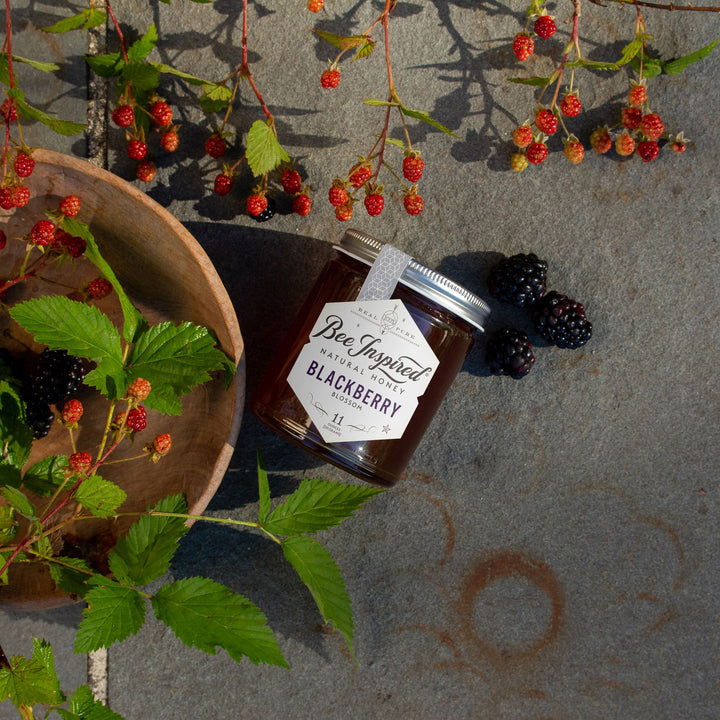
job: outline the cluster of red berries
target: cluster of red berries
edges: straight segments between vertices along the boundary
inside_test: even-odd
[[[30,199],[30,190],[24,181],[32,174],[35,166],[35,161],[29,148],[22,146],[15,154],[9,166],[11,171],[3,180],[0,186],[0,209],[9,210],[26,206]],[[10,102],[6,99],[5,103]]]
[[[534,36],[547,39],[553,36],[557,29],[556,24],[553,18],[545,13],[534,17],[532,32],[528,29],[515,35],[512,45],[513,54],[521,61],[525,61],[534,54]]]
[[[46,252],[53,252],[57,254],[67,253],[71,258],[77,258],[84,254],[87,245],[83,238],[72,235],[63,229],[60,224],[63,216],[70,217],[75,217],[80,209],[80,199],[74,195],[67,195],[60,201],[57,214],[54,214],[59,223],[49,219],[43,219],[36,222],[25,239],[30,243]]]
[[[143,107],[127,97],[122,97],[112,113],[112,120],[115,125],[125,130],[127,143],[126,149],[128,157],[139,162],[136,169],[136,177],[143,182],[150,182],[156,177],[156,163],[149,157],[147,140],[143,126],[139,121],[138,112],[144,113],[160,135],[159,143],[163,150],[170,153],[175,152],[179,146],[178,125],[173,125],[173,111],[166,101],[153,96],[148,107]]]
[[[347,221],[353,216],[353,206],[357,199],[353,196],[361,187],[365,189],[364,207],[371,218],[380,215],[384,208],[383,185],[372,182],[373,172],[371,161],[361,158],[358,163],[352,166],[345,178],[335,177],[328,193],[328,200],[335,209],[336,218],[341,221]],[[403,202],[406,212],[411,215],[419,215],[424,207],[423,197],[418,192],[417,183],[423,174],[424,162],[417,151],[407,151],[403,161],[403,177],[412,184],[405,189]]]
[[[606,154],[613,146],[618,155],[626,157],[636,152],[644,162],[651,162],[659,156],[660,150],[659,142],[665,134],[665,126],[659,114],[649,111],[647,104],[648,99],[646,81],[632,81],[628,94],[628,101],[621,111],[620,124],[614,133],[606,126],[596,128],[590,136],[590,145],[597,154]],[[681,132],[674,135],[668,135],[668,142],[670,149],[677,153],[682,153],[686,150],[688,141]]]
[[[665,134],[665,128],[661,116],[647,109],[647,89],[645,80],[631,82],[626,106],[622,108],[619,126],[613,130],[606,125],[597,127],[590,135],[589,144],[596,154],[605,154],[614,147],[617,154],[624,157],[638,154],[643,162],[650,162],[658,157],[660,150],[659,142]],[[511,161],[512,169],[518,172],[525,170],[529,164],[540,164],[548,157],[547,139],[557,131],[560,117],[573,117],[581,111],[582,105],[576,93],[568,93],[558,107],[551,109],[538,105],[532,124],[528,121],[514,130],[513,141],[518,150],[513,155]],[[585,148],[580,140],[573,134],[567,134],[564,140],[564,155],[573,164],[579,164],[585,156]],[[687,141],[681,132],[668,137],[670,148],[677,153],[685,152]]]

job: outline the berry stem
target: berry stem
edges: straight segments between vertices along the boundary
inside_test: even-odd
[[[109,0],[106,0],[106,7],[109,15],[113,23],[116,32],[120,41],[123,58],[126,63],[129,61],[128,58],[125,38],[121,30],[111,6]]]

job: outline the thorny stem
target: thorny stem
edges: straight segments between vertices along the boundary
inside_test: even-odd
[[[112,21],[121,44],[121,50],[123,58],[126,63],[128,62],[128,58],[125,39],[113,11],[111,6],[109,0],[106,0],[106,6],[109,15]]]
[[[271,539],[281,545],[282,541],[275,535],[267,530],[259,523],[248,521],[235,520],[231,518],[217,518],[209,516],[195,515],[191,515],[185,514],[150,510],[147,515],[154,516],[171,517],[183,519],[195,520],[247,527],[251,527],[260,530],[264,533]]]
[[[14,73],[12,63],[12,26],[10,4],[10,0],[5,0],[6,18],[6,36],[4,44],[7,52],[7,56],[9,80],[10,89],[14,88]],[[7,173],[8,154],[10,142],[10,116],[8,112],[8,116],[5,122],[5,150],[3,160],[3,178]]]
[[[75,492],[85,479],[94,473],[97,469],[117,446],[119,442],[117,439],[108,449],[105,453],[90,469],[86,475],[80,476],[62,500],[51,510],[46,513],[39,522],[42,527],[63,508],[67,505]],[[37,536],[29,532],[16,547],[0,569],[0,578],[10,565],[18,555]]]

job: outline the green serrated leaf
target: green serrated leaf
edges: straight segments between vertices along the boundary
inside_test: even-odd
[[[0,380],[0,443],[0,462],[13,477],[14,481],[4,483],[16,485],[17,473],[28,460],[32,446],[33,433],[25,421],[25,409],[23,400],[13,382],[9,380]]]
[[[129,62],[134,63],[142,63],[156,46],[158,39],[158,34],[155,26],[153,22],[145,34],[131,45],[127,52]]]
[[[92,475],[86,478],[77,489],[73,498],[84,508],[97,517],[106,518],[114,516],[121,505],[125,502],[127,495],[119,486],[96,475]]]
[[[687,55],[665,63],[663,65],[663,69],[666,74],[674,75],[680,73],[690,65],[703,59],[717,46],[718,39],[700,49]]]
[[[47,673],[45,688],[48,697],[52,696],[54,699],[48,704],[58,704],[65,701],[65,697],[61,690],[55,669],[54,653],[51,645],[44,640],[37,638],[33,638],[33,649],[32,658],[39,663],[46,669]]]
[[[258,523],[263,524],[267,518],[270,512],[270,508],[271,500],[267,473],[261,456],[259,450],[257,452],[257,465],[259,492],[259,502]]]
[[[354,56],[352,61],[368,57],[372,54],[377,44],[368,38],[366,38],[364,42],[359,46]]]
[[[66,349],[71,355],[91,359],[97,363],[97,368],[86,376],[85,383],[97,388],[106,395],[111,395],[108,378],[112,379],[113,384],[122,383],[123,373],[123,360],[119,333],[107,316],[94,306],[74,301],[64,296],[56,295],[44,295],[16,304],[9,312],[16,322],[35,337],[38,342],[54,349]]]
[[[254,664],[262,663],[284,667],[288,667],[263,613],[248,599],[232,592],[226,587],[208,578],[195,577],[182,579],[161,588],[151,600],[157,618],[170,627],[180,640],[209,654],[215,654],[217,647],[223,648],[237,663],[245,656]]]
[[[60,66],[54,63],[43,62],[37,61],[19,56],[13,55],[13,62],[20,62],[42,72],[49,73],[59,70]]]
[[[149,92],[153,91],[159,86],[160,78],[160,74],[154,67],[147,63],[139,62],[129,62],[124,65],[121,74],[122,79],[131,85],[134,91],[140,91]]]
[[[46,664],[47,654],[40,646],[36,645],[33,657],[29,659],[15,656],[10,660],[10,667],[0,667],[0,703],[8,699],[18,708],[22,706],[32,706],[36,704],[53,705],[64,702],[64,697],[58,688],[58,681],[53,669],[48,668]]]
[[[35,494],[43,496],[47,496],[53,493],[56,489],[62,485],[65,480],[65,469],[68,465],[68,459],[66,455],[57,455],[45,457],[27,469],[23,476],[22,481],[24,487],[29,491]]]
[[[75,692],[70,696],[69,710],[61,708],[56,708],[56,712],[61,716],[62,720],[123,720],[122,716],[111,710],[100,701],[95,699],[89,686],[85,685],[77,686]]]
[[[227,356],[215,346],[216,340],[207,328],[188,322],[175,326],[169,321],[147,329],[137,337],[128,359],[129,376],[128,382],[137,377],[146,378],[154,389],[145,402],[147,407],[161,412],[176,414],[179,410],[178,398],[187,393],[194,387],[211,379],[209,372],[226,369]]]
[[[441,131],[454,137],[459,137],[442,124],[430,117],[429,113],[425,111],[413,110],[401,105],[400,108],[401,112],[405,115],[421,121],[430,125]]]
[[[93,588],[87,592],[84,599],[89,605],[83,612],[84,617],[79,626],[75,642],[75,652],[81,654],[108,647],[114,643],[122,641],[130,635],[137,633],[144,623],[145,617],[145,605],[141,596],[133,589],[108,581],[107,584]]]
[[[180,78],[192,85],[215,85],[210,81],[208,81],[179,70],[170,65],[164,63],[154,62],[149,62],[147,63],[159,73],[164,74],[170,74]]]
[[[74,218],[65,217],[62,223],[65,230],[72,235],[80,237],[86,242],[86,248],[84,256],[97,267],[103,277],[110,281],[118,297],[123,314],[123,338],[129,342],[133,341],[138,328],[144,321],[140,312],[131,302],[111,267],[102,255],[93,234],[86,224]]]
[[[32,503],[22,491],[14,487],[6,485],[0,489],[0,493],[14,509],[17,513],[30,520],[38,520],[37,511]]]
[[[610,62],[592,61],[580,58],[578,60],[566,62],[564,67],[577,68],[583,68],[591,70],[606,70],[615,71],[619,69],[618,63]]]
[[[122,582],[142,586],[163,575],[169,567],[178,542],[188,531],[184,517],[171,517],[151,514],[141,516],[139,520],[131,526],[127,534],[119,539],[108,558],[111,571]],[[182,514],[187,511],[185,500],[182,495],[174,495],[159,502],[151,511]]]
[[[88,593],[91,587],[88,583],[95,574],[86,561],[78,558],[72,558],[61,556],[56,556],[47,562],[48,569],[56,585],[66,593],[76,595],[82,598]]]
[[[325,622],[332,622],[336,629],[342,633],[352,654],[353,651],[353,634],[354,630],[351,604],[339,569],[328,551],[315,540],[306,536],[291,536],[282,541],[282,546],[285,557],[294,568],[303,582],[310,591]]]
[[[651,58],[646,56],[643,60],[642,67],[642,73],[644,77],[649,78],[655,77],[659,75],[663,72],[663,65],[661,61]],[[637,56],[631,60],[630,65],[636,72],[640,73],[641,65],[639,58]]]
[[[387,143],[400,148],[404,150],[407,148],[406,144],[401,140],[399,139],[387,137],[385,141]]]
[[[36,108],[29,105],[25,102],[23,91],[15,88],[7,91],[8,97],[14,98],[18,113],[23,117],[41,122],[59,134],[67,136],[71,136],[81,132],[87,127],[83,124],[60,120]]]
[[[278,167],[283,162],[289,162],[290,158],[286,151],[280,146],[273,128],[268,122],[257,120],[253,124],[248,132],[247,139],[246,159],[251,170],[255,176],[263,176]]]
[[[526,78],[508,78],[508,81],[513,83],[526,85],[533,86],[544,87],[550,84],[552,81],[551,77],[534,76]]]
[[[643,46],[642,39],[636,38],[623,48],[621,58],[615,63],[619,66],[624,65],[631,61],[641,50]]]
[[[85,59],[89,66],[98,76],[107,78],[111,77],[115,77],[120,75],[125,64],[124,58],[120,52],[95,56],[86,56]]]
[[[334,46],[343,50],[361,46],[368,41],[368,37],[361,35],[345,36],[326,31],[316,29],[312,29],[316,34]]]
[[[99,26],[105,23],[106,19],[106,14],[101,10],[94,7],[90,7],[77,14],[59,21],[48,27],[42,28],[45,32],[56,33],[65,33],[73,30],[82,28],[83,30]]]
[[[368,500],[375,495],[382,493],[382,489],[369,486],[352,485],[319,479],[304,479],[296,491],[282,504],[277,506],[267,518],[263,525],[265,529],[274,534],[289,535],[315,532],[333,527],[351,515]]]

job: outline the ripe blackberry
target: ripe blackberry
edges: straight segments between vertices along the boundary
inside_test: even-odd
[[[490,296],[518,307],[530,307],[540,299],[545,291],[547,272],[547,263],[539,259],[534,253],[528,254],[517,254],[503,260],[491,269],[488,278],[488,288]]]
[[[33,430],[33,439],[40,439],[46,436],[49,432],[55,417],[47,402],[38,396],[32,394],[25,399],[26,405],[26,423]]]
[[[592,332],[592,324],[586,317],[585,309],[583,305],[555,291],[550,291],[532,308],[532,319],[539,334],[546,340],[561,348],[575,349],[581,347],[590,339]]]
[[[255,216],[251,216],[258,222],[264,222],[272,218],[276,211],[276,205],[275,200],[271,197],[266,198],[268,201],[267,206],[262,212]]]
[[[535,361],[531,345],[526,334],[514,328],[504,328],[495,332],[488,341],[486,348],[486,360],[493,375],[508,375],[514,379],[520,379],[527,375]]]
[[[46,348],[40,356],[38,366],[31,380],[30,395],[48,404],[54,404],[59,403],[77,392],[83,381],[85,373],[82,361],[78,358],[68,355],[65,350],[51,350]]]

